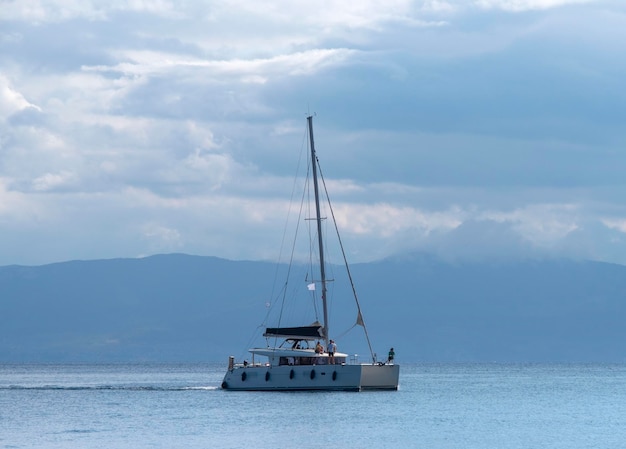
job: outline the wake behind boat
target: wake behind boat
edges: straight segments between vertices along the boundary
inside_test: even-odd
[[[270,391],[323,390],[330,391],[397,390],[399,379],[399,365],[393,364],[392,351],[386,362],[378,362],[371,346],[354,287],[352,284],[357,310],[357,324],[363,327],[366,340],[370,349],[372,361],[366,364],[358,363],[356,357],[350,357],[345,353],[337,351],[335,342],[330,338],[328,317],[327,286],[326,268],[324,258],[324,247],[318,178],[318,160],[315,151],[313,133],[313,116],[307,117],[310,148],[310,160],[315,202],[315,216],[311,219],[316,222],[317,248],[319,259],[319,281],[308,282],[308,290],[314,291],[319,284],[321,288],[321,299],[323,314],[323,323],[316,321],[309,325],[290,327],[267,327],[263,334],[267,343],[266,347],[249,349],[252,359],[251,364],[246,361],[237,364],[233,356],[229,357],[228,369],[222,383],[222,388],[227,390]],[[340,243],[342,253],[350,282],[352,282],[343,247]]]

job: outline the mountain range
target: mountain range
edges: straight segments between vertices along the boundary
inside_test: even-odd
[[[288,267],[267,262],[233,261],[211,257],[169,254],[135,259],[72,261],[39,266],[0,266],[0,362],[166,362],[225,361],[230,354],[243,359],[254,338],[262,333],[269,306],[277,301],[272,295],[273,281]],[[485,262],[446,262],[425,254],[409,254],[375,262],[352,265],[351,271],[374,352],[383,355],[393,345],[398,362],[622,362],[626,361],[626,266],[597,262],[559,259]],[[360,325],[352,328],[358,313],[340,299],[351,295],[350,283],[342,287],[345,276],[333,272],[331,330],[342,352],[369,354]]]

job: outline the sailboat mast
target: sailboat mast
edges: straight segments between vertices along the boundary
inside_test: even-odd
[[[313,179],[315,199],[318,242],[320,265],[321,284],[322,290],[321,295],[323,307],[323,333],[326,347],[329,345],[329,339],[328,315],[326,298],[327,292],[324,256],[324,252],[322,231],[319,194],[317,174],[317,161],[314,144],[312,115],[307,117],[309,131]]]

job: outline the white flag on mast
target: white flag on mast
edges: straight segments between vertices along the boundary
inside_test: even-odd
[[[311,283],[307,285],[307,287],[309,291],[314,291],[315,289],[315,283]]]

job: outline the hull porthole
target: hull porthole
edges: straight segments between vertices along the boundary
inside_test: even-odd
[[[316,374],[315,370],[311,370],[310,374],[310,378],[313,379],[315,378]]]
[[[292,379],[293,379],[295,375],[295,373],[293,369],[290,371],[289,378]]]
[[[245,381],[247,377],[247,373],[245,372],[243,372],[241,376],[241,380],[244,381]]]
[[[332,380],[335,381],[337,377],[337,372],[335,371],[333,371],[332,376]]]
[[[266,372],[265,376],[265,380],[266,382],[269,381],[270,377],[270,375],[269,371],[267,372]]]
[[[228,385],[227,382],[222,382],[221,387],[223,389],[228,389]]]

